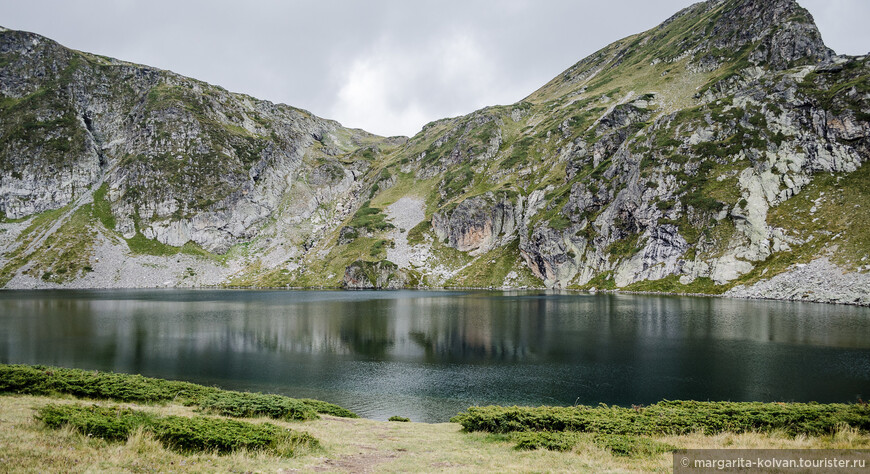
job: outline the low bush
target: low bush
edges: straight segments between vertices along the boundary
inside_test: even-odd
[[[515,431],[572,431],[624,435],[684,434],[699,430],[709,435],[723,432],[782,431],[792,436],[831,434],[844,424],[863,431],[870,431],[870,409],[867,405],[851,404],[669,401],[668,401],[664,401],[642,408],[628,408],[602,405],[598,407],[579,406],[575,407],[472,407],[450,420],[461,424],[466,431],[484,431],[496,433],[507,433]]]
[[[264,416],[276,419],[295,420],[309,420],[319,418],[314,408],[300,400],[277,395],[229,391],[222,391],[204,396],[199,405],[203,410],[225,416],[240,417],[253,417]]]
[[[144,412],[116,407],[104,407],[93,405],[88,407],[77,405],[60,405],[50,404],[39,408],[35,418],[51,428],[57,429],[65,425],[70,425],[82,434],[88,435],[111,441],[118,441],[125,440],[137,427],[151,425],[154,421],[152,416]]]
[[[319,444],[318,440],[307,433],[299,433],[267,423],[255,424],[233,420],[204,417],[191,417],[170,416],[156,420],[150,427],[156,438],[169,448],[181,452],[188,453],[208,451],[216,451],[222,453],[228,453],[241,449],[268,452],[280,456],[291,457],[297,453],[300,448],[316,448]]]
[[[313,408],[317,413],[339,417],[350,418],[360,418],[357,414],[340,406],[330,403],[318,400],[308,399],[300,399],[301,402]]]
[[[279,395],[269,395],[230,391],[184,382],[152,378],[142,376],[41,366],[15,365],[0,364],[0,393],[16,393],[38,395],[66,394],[81,397],[143,403],[162,403],[174,401],[190,406],[198,406],[205,410],[229,416],[249,417],[260,416],[291,420],[304,420],[317,418],[316,412],[335,416],[357,418],[356,414],[337,405],[316,400],[305,399],[301,400]]]
[[[185,453],[215,451],[221,453],[228,453],[241,449],[266,452],[287,457],[295,455],[299,449],[313,449],[319,447],[319,441],[307,433],[296,432],[267,423],[256,424],[233,420],[198,416],[192,418],[177,416],[158,417],[145,412],[126,408],[112,407],[50,404],[39,408],[35,417],[49,427],[55,429],[68,425],[83,434],[111,441],[122,441],[139,428],[152,433],[166,448]]]
[[[515,449],[533,450],[542,448],[554,451],[568,451],[581,441],[581,434],[576,432],[556,431],[525,431],[513,433],[512,438],[516,443]]]
[[[410,422],[410,419],[405,417],[397,416],[391,416],[388,420],[388,421],[399,422]]]
[[[407,238],[408,243],[412,245],[422,244],[425,240],[424,236],[427,231],[431,228],[431,220],[423,220],[408,231]]]
[[[0,392],[20,393],[37,395],[68,394],[73,396],[100,399],[112,399],[121,401],[150,403],[177,400],[188,405],[196,404],[199,399],[206,394],[215,392],[220,390],[190,383],[144,377],[140,375],[131,375],[41,366],[9,365],[1,364],[0,369]]]
[[[592,439],[595,444],[609,451],[615,456],[634,457],[651,457],[663,453],[672,452],[677,449],[675,446],[657,441],[644,437],[625,435],[595,434]]]
[[[384,231],[394,229],[393,225],[386,221],[386,217],[379,208],[370,207],[370,201],[365,201],[354,215],[349,225],[358,229],[366,229],[371,232]]]

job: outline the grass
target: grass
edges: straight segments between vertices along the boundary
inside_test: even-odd
[[[249,418],[263,416],[276,419],[295,420],[305,420],[316,419],[318,416],[315,408],[302,401],[278,395],[227,391],[220,391],[204,396],[198,404],[204,411],[226,416]]]
[[[444,286],[461,287],[504,287],[509,273],[515,272],[517,277],[509,282],[509,286],[523,286],[538,287],[542,286],[541,280],[534,276],[522,261],[518,248],[520,240],[516,239],[506,246],[497,247],[487,253],[480,256],[470,264],[446,282]]]
[[[142,234],[137,232],[134,236],[128,239],[125,239],[131,252],[138,254],[158,256],[172,256],[177,254],[180,252],[180,248],[162,243],[155,239],[149,239]]]
[[[386,231],[395,227],[386,221],[386,216],[382,213],[380,208],[370,207],[370,201],[366,201],[361,205],[359,209],[350,221],[348,225],[358,229],[366,229],[371,232]]]
[[[29,258],[31,265],[26,273],[41,280],[56,283],[62,283],[73,280],[91,271],[91,260],[95,233],[91,225],[91,205],[87,204],[81,207],[71,214],[67,221],[56,231],[47,237],[39,248]]]
[[[679,279],[680,275],[670,275],[658,280],[645,280],[633,283],[622,289],[629,291],[664,293],[685,293],[714,295],[724,293],[729,287],[725,285],[716,285],[713,280],[707,277],[700,277],[687,284],[680,283]]]
[[[559,231],[564,230],[571,226],[572,222],[566,217],[561,213],[557,213],[554,217],[549,220],[549,227]]]
[[[792,437],[780,432],[724,433],[710,435],[694,432],[681,435],[659,435],[644,437],[599,436],[578,432],[564,451],[547,449],[563,435],[552,435],[533,449],[516,449],[520,439],[529,439],[525,447],[532,448],[531,442],[543,435],[495,434],[483,432],[463,432],[457,423],[380,422],[371,420],[325,417],[305,423],[305,431],[319,441],[320,449],[302,449],[293,457],[285,457],[269,451],[240,449],[228,454],[211,451],[179,451],[167,446],[148,430],[136,429],[124,440],[112,442],[84,434],[72,428],[50,429],[33,417],[42,406],[72,404],[76,402],[40,396],[0,396],[0,458],[9,472],[157,471],[162,472],[224,472],[337,471],[418,472],[450,471],[473,472],[609,472],[617,471],[672,472],[671,447],[684,449],[870,449],[870,435],[844,427],[829,435]],[[191,408],[176,403],[160,406],[126,406],[119,408],[145,412],[152,417],[197,417]],[[268,420],[276,427],[293,430],[297,425],[281,420]]]
[[[424,234],[431,228],[431,219],[425,219],[408,231],[407,238],[408,243],[412,245],[422,244],[425,240]]]
[[[189,241],[180,247],[165,244],[155,239],[149,239],[142,234],[138,232],[131,238],[125,239],[131,252],[135,254],[167,257],[176,255],[180,253],[209,259],[220,262],[227,259],[221,256],[212,254],[193,241]]]
[[[359,236],[351,242],[345,245],[337,245],[331,248],[325,258],[312,259],[308,268],[300,274],[280,274],[281,270],[274,271],[259,279],[257,284],[264,286],[280,286],[287,285],[305,287],[316,286],[339,287],[345,273],[346,267],[356,261],[371,261],[386,258],[386,246],[390,242],[380,238]]]
[[[866,163],[853,173],[835,174],[819,174],[815,176],[813,182],[797,195],[769,211],[769,223],[773,226],[788,229],[790,234],[808,242],[798,246],[792,251],[796,261],[807,261],[811,256],[818,255],[823,248],[831,253],[834,261],[847,269],[854,269],[868,262],[861,262],[861,258],[867,257],[870,246],[870,221],[854,217],[870,209],[870,167]]]
[[[400,283],[407,287],[418,287],[420,284],[420,277],[419,273],[413,270],[400,270],[397,265],[387,260],[380,260],[375,262],[358,260],[352,263],[348,266],[348,270],[353,273],[358,277],[362,274],[363,278],[362,284],[371,288],[378,288],[387,287]]]
[[[408,196],[424,197],[430,193],[432,188],[437,184],[437,178],[431,178],[427,180],[417,180],[412,173],[402,173],[400,172],[396,174],[397,178],[396,183],[388,189],[380,191],[371,201],[371,205],[379,208],[383,208],[394,203],[403,197]]]
[[[615,258],[630,257],[642,249],[639,240],[641,235],[634,234],[618,240],[610,244],[605,252]]]
[[[546,449],[554,451],[571,451],[579,444],[592,444],[608,451],[614,456],[637,457],[652,457],[659,454],[672,452],[677,449],[675,446],[645,437],[620,435],[593,434],[573,432],[529,431],[511,433],[511,439],[516,442],[516,449]]]
[[[470,164],[466,163],[459,167],[448,171],[445,175],[440,185],[441,193],[435,192],[440,198],[435,200],[440,203],[447,203],[452,197],[464,195],[468,188],[473,182],[475,178],[475,174],[471,169]]]
[[[512,144],[510,154],[499,165],[499,169],[513,169],[527,164],[530,158],[535,158],[532,150],[535,145],[535,141],[533,137],[523,137]]]
[[[116,220],[111,210],[111,205],[106,196],[108,189],[108,184],[104,183],[94,192],[92,210],[93,216],[99,220],[107,230],[115,230],[116,226]]]
[[[64,281],[67,275],[76,274],[86,266],[89,259],[88,251],[93,243],[89,239],[80,238],[85,231],[87,236],[90,232],[83,220],[81,208],[74,215],[75,219],[71,219],[58,230],[57,235],[50,236],[36,248],[34,244],[51,228],[53,224],[71,209],[71,205],[43,212],[32,217],[29,225],[19,236],[20,245],[5,256],[7,260],[0,272],[0,286],[5,286],[21,268],[32,261],[36,264],[29,269],[30,275],[52,281]],[[61,244],[61,248],[53,249],[47,247],[52,244]],[[64,269],[64,273],[57,273],[62,277],[56,277],[54,271]],[[60,260],[55,259],[60,256]]]
[[[381,260],[386,258],[386,247],[390,245],[393,242],[388,240],[383,239],[379,239],[374,242],[371,248],[369,254],[372,257],[376,259]]]
[[[712,73],[686,74],[673,74],[669,72],[684,70],[688,60],[684,59],[671,63],[665,61],[654,65],[650,64],[651,57],[644,57],[650,54],[650,46],[645,46],[638,54],[616,67],[609,68],[590,79],[578,81],[566,80],[561,77],[555,79],[531,95],[528,100],[538,103],[563,97],[573,91],[585,86],[588,96],[597,96],[606,91],[615,89],[634,90],[639,97],[650,91],[656,92],[661,101],[672,111],[695,103],[692,97],[697,88],[707,83]],[[615,42],[590,57],[599,56],[607,62],[615,59],[617,51],[631,43],[638,41],[641,35],[637,35]],[[673,44],[669,38],[660,41],[649,43],[654,47],[669,47]],[[674,51],[661,51],[651,53],[653,55],[669,55]],[[588,65],[590,70],[603,65],[602,61]],[[680,28],[678,24],[672,24],[668,29],[677,32]],[[704,18],[698,18],[699,24]]]
[[[581,285],[577,284],[572,284],[567,287],[570,289],[588,290],[594,288],[601,290],[613,290],[617,289],[612,272],[601,272],[593,277],[587,282]]]

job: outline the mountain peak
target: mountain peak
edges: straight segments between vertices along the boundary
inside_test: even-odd
[[[745,58],[752,64],[776,70],[789,68],[796,65],[813,64],[830,60],[834,53],[826,47],[810,13],[794,0],[711,0],[695,4],[679,12],[655,28],[641,35],[646,37],[643,42],[651,45],[668,46],[667,50],[682,55],[692,55],[700,62],[711,60],[706,56],[713,55],[725,59],[736,59],[746,53]],[[661,60],[673,59],[660,56]]]
[[[529,97],[531,101],[544,101],[576,92],[611,77],[627,75],[647,83],[656,83],[655,77],[681,69],[717,75],[755,65],[770,70],[781,70],[802,65],[825,63],[832,59],[834,52],[826,47],[810,13],[793,0],[710,0],[694,4],[680,11],[652,29],[617,41],[582,60]],[[668,64],[666,71],[655,65]]]
[[[752,50],[748,59],[754,64],[767,66],[772,69],[782,69],[801,64],[812,64],[830,60],[834,52],[826,47],[811,14],[794,0],[732,0],[728,1],[710,2],[719,6],[719,13],[709,33],[709,48],[738,50],[750,46]]]

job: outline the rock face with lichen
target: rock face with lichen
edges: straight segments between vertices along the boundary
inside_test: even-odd
[[[502,243],[515,239],[522,222],[522,201],[515,202],[504,194],[497,196],[491,192],[464,200],[453,209],[440,211],[434,214],[432,220],[433,231],[438,239],[458,250],[475,254],[485,253]]]
[[[870,260],[870,188],[870,66],[866,57],[839,56],[826,47],[809,13],[792,0],[713,0],[689,6],[652,30],[622,39],[583,59],[520,102],[429,123],[415,137],[377,137],[288,106],[261,101],[168,72],[70,50],[37,35],[3,30],[0,38],[0,209],[4,214],[0,282],[18,287],[79,282],[87,267],[94,275],[109,271],[95,261],[105,245],[154,258],[183,252],[227,268],[222,283],[267,286],[342,286],[350,288],[473,286],[629,289],[868,304]],[[422,221],[409,230],[392,224],[383,210],[404,197],[421,204]],[[96,244],[77,247],[66,237],[85,228]],[[404,269],[386,261],[386,249],[397,252],[394,239],[400,240]],[[187,282],[181,274],[169,284]]]
[[[342,288],[349,289],[396,289],[406,287],[409,281],[408,275],[403,271],[399,269],[397,265],[387,260],[372,262],[359,260],[347,266],[342,282]]]
[[[335,122],[320,119],[303,110],[253,99],[169,72],[69,50],[48,39],[29,33],[3,30],[0,35],[3,62],[0,91],[4,98],[0,210],[13,219],[68,205],[87,192],[105,184],[117,232],[127,239],[139,235],[176,247],[192,242],[211,252],[223,253],[237,241],[252,238],[267,219],[278,213],[284,197],[298,181],[305,181],[313,199],[319,191],[340,202],[354,181],[354,171],[330,157],[357,148],[372,136],[359,131],[348,131]]]

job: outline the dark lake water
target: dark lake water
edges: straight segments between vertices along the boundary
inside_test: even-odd
[[[664,399],[849,402],[870,397],[870,309],[816,304],[708,298],[538,292],[338,291],[155,290],[105,291],[0,291],[0,362],[42,364],[141,374],[231,388],[324,399],[378,420],[397,414],[417,421],[440,422],[474,404],[648,404]]]

